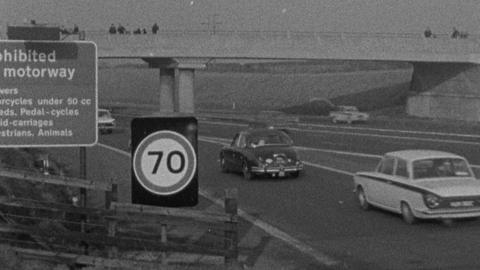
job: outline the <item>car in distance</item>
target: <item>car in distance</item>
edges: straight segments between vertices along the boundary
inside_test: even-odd
[[[354,176],[354,191],[360,205],[364,210],[368,210],[371,205],[400,214],[405,222],[410,224],[414,223],[419,219],[439,219],[449,223],[455,218],[480,217],[480,181],[476,179],[470,166],[465,158],[451,153],[429,150],[402,150],[385,154],[374,171],[370,172],[357,172]]]
[[[115,128],[115,119],[111,116],[111,112],[109,110],[105,109],[98,109],[98,118],[97,122],[98,124],[98,129],[101,134],[108,133],[112,133],[114,128]]]
[[[238,172],[242,173],[244,178],[250,180],[256,176],[263,175],[274,177],[298,177],[300,173],[304,168],[301,160],[299,160],[297,152],[293,147],[293,141],[285,131],[272,128],[250,128],[236,134],[232,140],[231,144],[222,148],[219,155],[220,165],[222,172]]]
[[[357,107],[353,106],[336,106],[335,110],[330,112],[329,117],[330,117],[332,122],[335,123],[344,122],[350,124],[356,122],[364,122],[368,121],[369,117],[369,114],[364,112],[360,112]]]

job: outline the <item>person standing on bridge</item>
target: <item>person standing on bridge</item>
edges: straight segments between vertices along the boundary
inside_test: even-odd
[[[126,34],[126,29],[123,25],[119,24],[117,28],[117,32],[120,34]]]
[[[424,32],[424,36],[427,38],[429,38],[433,37],[433,34],[430,28],[428,26]]]
[[[73,30],[73,34],[78,34],[79,32],[79,28],[77,24],[74,24]]]
[[[157,33],[159,29],[159,27],[157,23],[154,23],[152,27],[152,32],[153,34],[157,34]]]
[[[117,30],[114,24],[112,23],[109,29],[109,33],[112,34],[116,34],[117,32]]]
[[[459,38],[460,34],[460,32],[454,27],[453,26],[453,31],[451,35],[452,40],[453,39],[455,39]]]

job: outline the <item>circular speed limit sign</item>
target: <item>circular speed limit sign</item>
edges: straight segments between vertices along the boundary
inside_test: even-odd
[[[197,166],[197,159],[195,151],[191,143],[182,135],[172,131],[164,130],[150,134],[141,141],[135,151],[133,159],[133,169],[138,182],[146,189],[151,192],[158,195],[170,195],[181,191],[188,185],[195,175]]]

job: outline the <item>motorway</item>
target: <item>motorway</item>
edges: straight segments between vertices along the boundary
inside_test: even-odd
[[[410,148],[436,149],[454,152],[466,156],[472,164],[479,164],[480,136],[416,132],[401,132],[366,128],[363,124],[352,127],[324,125],[299,125],[289,130],[301,157],[307,164],[305,173],[296,179],[263,179],[245,180],[240,175],[220,173],[218,162],[218,153],[222,146],[229,143],[234,134],[247,125],[229,122],[199,121],[199,180],[202,193],[217,194],[228,188],[237,188],[239,192],[239,206],[247,216],[274,228],[272,235],[276,237],[275,231],[285,232],[292,239],[301,243],[297,248],[314,251],[306,252],[315,257],[320,265],[332,265],[336,269],[480,269],[480,259],[476,253],[480,248],[480,220],[461,220],[449,228],[436,221],[425,221],[415,225],[406,225],[399,216],[379,210],[364,212],[358,207],[352,192],[352,172],[372,169],[378,161],[378,155],[394,150]],[[113,134],[101,136],[99,141],[102,145],[126,151],[129,137],[128,128]]]

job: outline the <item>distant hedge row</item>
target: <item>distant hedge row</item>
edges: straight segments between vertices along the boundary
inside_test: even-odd
[[[296,61],[274,62],[250,63],[241,64],[239,63],[213,63],[208,65],[206,71],[217,72],[229,72],[262,73],[318,73],[341,72],[349,72],[371,70],[380,70],[403,69],[411,68],[410,64],[404,62],[382,61],[369,61],[331,60],[318,60],[314,61]]]

